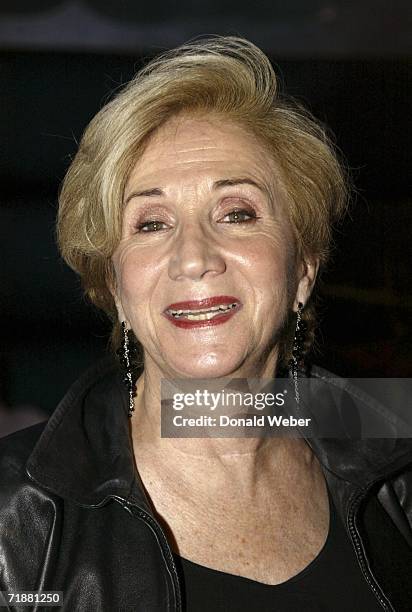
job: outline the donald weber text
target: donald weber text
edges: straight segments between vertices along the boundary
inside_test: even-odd
[[[227,426],[236,427],[297,427],[308,427],[312,418],[296,418],[292,416],[287,417],[271,415],[254,415],[246,417],[230,417],[226,415],[221,415],[218,417],[214,417],[206,415],[191,418],[176,414],[173,418],[173,425],[177,427],[223,427]]]

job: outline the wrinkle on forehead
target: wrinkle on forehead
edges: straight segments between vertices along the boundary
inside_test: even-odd
[[[133,189],[166,188],[171,173],[172,181],[176,180],[175,170],[188,168],[190,172],[192,166],[195,172],[201,174],[202,168],[211,178],[204,183],[209,186],[215,179],[230,178],[247,174],[252,178],[257,178],[266,188],[272,207],[281,204],[280,200],[284,200],[284,191],[279,180],[279,169],[268,150],[258,137],[238,123],[217,115],[203,115],[182,113],[171,118],[152,134],[129,176],[125,191],[125,200]],[[194,183],[200,177],[193,176]],[[225,164],[224,168],[216,167]],[[160,166],[164,161],[164,168]]]

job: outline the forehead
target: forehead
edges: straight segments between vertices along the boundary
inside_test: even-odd
[[[217,175],[223,172],[248,173],[271,183],[276,171],[274,163],[268,151],[257,137],[241,126],[224,118],[181,115],[170,119],[151,136],[142,154],[137,161],[129,177],[129,183],[159,176],[160,171],[164,177],[171,178],[187,172],[212,172]]]

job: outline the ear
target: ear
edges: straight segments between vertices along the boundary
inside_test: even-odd
[[[293,310],[296,312],[298,308],[298,303],[300,302],[304,305],[307,303],[314,287],[319,267],[319,257],[309,257],[302,261],[298,268],[298,285],[293,306]]]

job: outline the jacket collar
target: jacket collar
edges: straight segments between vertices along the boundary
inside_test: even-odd
[[[350,380],[339,377],[321,368],[314,366],[309,381],[311,389],[311,401],[316,398],[316,414],[332,414],[333,430],[341,433],[341,437],[312,437],[306,440],[324,468],[338,477],[362,488],[367,488],[375,481],[383,480],[412,461],[412,426],[401,419],[393,412],[359,388],[353,385]],[[380,437],[362,438],[360,434],[362,429],[361,422],[367,425],[365,430],[374,432]],[[345,432],[351,432],[349,437],[345,437]],[[402,435],[411,437],[397,437]],[[357,438],[355,432],[359,433]]]
[[[127,394],[122,380],[123,376],[114,357],[110,356],[86,372],[69,390],[48,421],[26,464],[26,472],[33,481],[56,494],[84,506],[100,506],[112,495],[132,500],[150,513],[150,506],[136,468],[130,431]],[[372,483],[396,471],[407,463],[412,462],[412,445],[410,439],[392,438],[359,439],[311,438],[306,440],[324,468],[336,476],[361,488],[366,488]],[[344,379],[335,377],[354,401],[359,402],[359,396]],[[311,376],[327,379],[330,374],[324,370],[315,367]],[[381,420],[386,418],[390,427],[390,416],[379,411],[375,416]],[[369,407],[373,410],[373,399]]]
[[[26,472],[32,480],[41,486],[64,498],[70,499],[84,506],[100,506],[112,495],[128,499],[133,495],[139,505],[150,512],[150,507],[135,466],[128,416],[128,400],[121,372],[114,358],[110,356],[85,372],[81,378],[74,383],[49,419],[36,445],[26,463]]]

